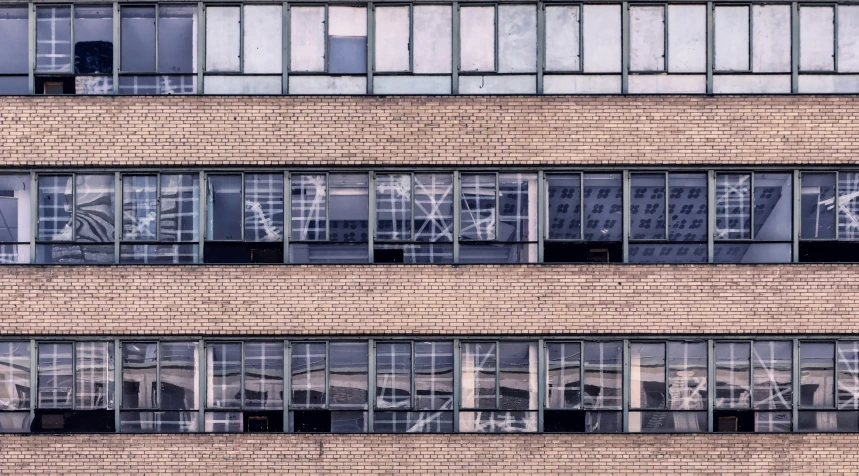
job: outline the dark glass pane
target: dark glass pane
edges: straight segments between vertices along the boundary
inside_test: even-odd
[[[453,245],[449,243],[400,244],[382,244],[376,243],[374,247],[374,263],[394,263],[417,264],[448,264],[453,263]]]
[[[546,179],[547,227],[547,238],[554,240],[576,240],[581,239],[581,191],[580,174],[570,175],[547,175]]]
[[[629,412],[629,432],[634,433],[684,433],[707,432],[707,412],[657,411],[652,411],[650,412]]]
[[[121,7],[121,71],[128,72],[155,72],[155,7]]]
[[[668,178],[669,191],[668,204],[669,228],[669,241],[707,241],[707,233],[708,212],[707,203],[707,174],[669,173]]]
[[[330,199],[329,204],[329,240],[333,242],[367,242],[369,238],[369,183],[367,174],[329,174]]]
[[[792,201],[792,175],[787,173],[757,173],[754,177],[755,194],[754,199],[754,240],[759,241],[790,241],[792,237],[792,216],[793,212]]]
[[[800,408],[835,408],[835,343],[800,342]]]
[[[460,248],[460,263],[467,264],[490,263],[537,263],[538,244],[517,244],[495,243],[488,243],[486,244],[463,244]]]
[[[859,412],[851,411],[846,412],[824,411],[802,411],[799,413],[798,426],[798,431],[803,432],[859,432]]]
[[[643,240],[650,239],[657,240],[666,238],[665,207],[666,198],[665,193],[665,174],[632,174],[630,181],[630,239]]]
[[[368,344],[364,342],[330,342],[329,347],[329,405],[331,409],[346,408],[367,408],[368,400]]]
[[[630,408],[659,409],[666,408],[665,377],[665,367],[666,363],[665,344],[659,343],[632,343],[631,347],[631,375]]]
[[[751,383],[751,343],[723,343],[715,343],[715,392],[715,408],[750,408]]]
[[[716,243],[714,247],[714,262],[719,263],[786,263],[791,261],[792,251],[790,243]]]
[[[630,263],[703,263],[707,262],[707,244],[664,243],[638,244],[632,243],[629,246],[628,257]]]
[[[835,219],[836,215],[835,200],[835,190],[836,176],[832,173],[823,173],[819,174],[803,173],[801,177],[801,209],[800,213],[801,227],[801,239],[835,239]]]
[[[158,16],[158,72],[171,74],[190,73],[196,73],[196,49],[197,5],[191,6],[160,6]]]
[[[114,249],[114,245],[110,244],[104,245],[36,245],[36,264],[113,264],[115,260]]]
[[[29,80],[27,76],[0,76],[0,95],[25,95],[29,94]],[[2,61],[3,55],[0,55],[0,61]]]
[[[583,206],[584,236],[585,241],[622,241],[623,226],[622,213],[623,191],[621,174],[584,174],[583,182],[584,208]]]
[[[160,408],[167,410],[193,410],[197,408],[197,391],[199,379],[197,343],[175,342],[162,342],[161,347],[160,365],[161,403]]]
[[[79,74],[108,74],[113,72],[113,12],[110,6],[76,6],[74,13],[74,27],[75,35],[74,56],[75,72]]]
[[[367,70],[367,40],[366,36],[360,37],[347,37],[329,36],[328,50],[329,58],[329,64],[328,69],[330,74],[366,74]]]
[[[716,178],[715,203],[716,227],[715,239],[719,240],[730,239],[751,239],[751,174],[718,174]]]
[[[366,412],[354,411],[336,411],[330,413],[331,417],[330,430],[331,433],[363,433],[368,431],[368,421]]]
[[[207,239],[215,241],[228,240],[242,240],[242,180],[240,175],[209,175],[208,180],[208,228]]]

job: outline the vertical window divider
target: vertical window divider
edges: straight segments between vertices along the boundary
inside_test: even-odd
[[[545,339],[538,339],[538,365],[537,386],[538,402],[538,426],[537,431],[542,433],[544,428],[545,391],[546,383],[546,344]]]
[[[451,76],[451,94],[455,95],[459,94],[460,49],[460,7],[459,2],[455,1],[452,4],[452,42],[452,52],[451,57],[452,61]],[[458,263],[458,239],[454,246],[454,262]],[[458,418],[458,413],[455,413],[455,425]],[[457,171],[456,175],[458,183],[459,175]],[[458,199],[458,194],[453,198]]]
[[[70,397],[71,403],[71,409],[77,409],[76,398],[76,379],[76,361],[77,342],[72,340],[71,344],[72,348],[71,357],[71,393]]]
[[[414,4],[410,3],[408,6],[409,10],[409,44],[408,42],[409,50],[409,73],[414,74]],[[375,36],[374,39],[375,42]]]
[[[454,346],[453,350],[454,356],[453,393],[453,432],[459,432],[459,411],[461,404],[461,384],[462,380],[461,373],[462,369],[461,356],[461,339],[454,339]],[[31,375],[35,375],[34,371]]]
[[[35,339],[31,339],[29,344],[30,348],[30,417],[30,421],[32,424],[35,420],[35,410],[38,399],[38,350],[37,344]]]
[[[629,339],[624,339],[622,349],[623,354],[622,389],[622,409],[623,415],[622,428],[625,433],[629,431],[629,413],[630,391],[630,343]]]
[[[330,341],[326,340],[325,343],[325,351],[326,355],[325,362],[325,396],[324,409],[330,409],[329,405],[330,399]]]
[[[583,242],[585,241],[584,236],[585,225],[584,224],[585,209],[584,194],[584,172],[578,172],[579,180],[579,193],[580,197],[579,204],[579,239],[578,241]]]
[[[670,394],[669,392],[670,388],[669,380],[670,376],[670,370],[669,372],[670,362],[668,352],[668,341],[664,341],[660,343],[663,347],[664,363],[664,376],[665,394],[664,409],[667,411],[671,409],[669,404]]]
[[[205,343],[203,339],[199,339],[197,347],[197,355],[199,372],[197,386],[198,384],[198,392],[196,392],[197,405],[198,423],[197,432],[201,433],[205,432],[205,410],[207,399],[207,379],[208,374]]]
[[[496,171],[494,175],[495,175],[495,192],[494,227],[494,241],[499,241],[500,235],[499,237],[500,215],[501,212],[500,207],[500,173]],[[497,22],[497,5],[496,7],[496,24]],[[496,350],[496,357],[497,355],[497,348]],[[497,56],[496,59],[497,62]]]
[[[286,96],[289,92],[289,82],[288,82],[290,63],[290,52],[291,18],[290,3],[284,1],[282,4],[282,65],[282,94]]]
[[[629,238],[631,218],[630,213],[630,171],[625,169],[622,173],[622,236],[622,263],[629,263]],[[582,210],[582,217],[580,222],[584,222],[584,210]],[[580,188],[584,189],[583,182]],[[628,8],[624,8],[625,13]],[[584,201],[581,206],[583,209]],[[624,78],[624,84],[627,82]],[[626,73],[623,74],[625,78]]]
[[[120,411],[122,403],[122,391],[123,387],[122,382],[122,350],[119,338],[112,341],[114,348],[114,400],[114,416],[115,432],[119,434],[121,427],[121,416]]]
[[[629,39],[630,35],[629,6],[629,1],[622,2],[621,17],[621,26],[622,64],[621,78],[622,82],[622,94],[628,94],[628,80],[629,72],[630,50],[630,43]],[[625,238],[624,243],[624,262],[627,262],[626,249],[627,240]]]
[[[798,420],[799,416],[799,411],[798,407],[800,396],[800,376],[799,341],[798,337],[797,338],[792,339],[792,383],[791,388],[792,404],[791,408],[792,414],[792,423],[791,427],[793,432],[797,432],[799,429],[799,424]]]
[[[839,218],[840,214],[839,193],[839,188],[840,172],[836,170],[834,173],[835,175],[834,199],[835,215],[834,220],[835,236],[835,240],[838,241],[839,237]],[[796,184],[793,186],[801,186],[801,184]]]
[[[708,263],[714,263],[714,246],[716,230],[716,214],[715,209],[716,205],[715,200],[715,185],[716,175],[714,170],[709,170],[707,174],[707,200],[708,204],[707,213],[707,222],[708,232],[707,237],[708,259]]]
[[[753,171],[749,173],[750,179],[750,198],[749,196],[750,204],[750,237],[748,241],[754,241],[756,236],[755,229],[755,208],[756,202],[755,191],[755,172]]]
[[[414,243],[416,241],[415,218],[415,198],[416,194],[415,181],[415,173],[411,171],[410,175],[410,179],[411,183],[410,188],[410,201],[411,211],[410,218],[411,216],[410,233],[410,242]]]
[[[73,2],[70,6],[70,71],[71,75],[75,75],[75,54],[74,50],[75,42],[75,5]]]
[[[708,432],[711,433],[714,431],[714,409],[716,392],[715,391],[715,343],[713,339],[707,339],[707,351],[708,355],[707,362],[707,408],[707,416]]]
[[[839,73],[839,65],[838,61],[839,55],[839,43],[838,39],[839,35],[839,8],[840,4],[836,3],[833,7],[833,69],[835,73]]]
[[[245,24],[244,17],[245,5],[241,4],[239,7],[239,73],[244,74],[244,30]]]
[[[198,263],[204,263],[205,242],[207,227],[206,217],[208,200],[207,195],[208,194],[207,179],[206,175],[204,171],[199,171],[199,178],[200,195],[199,204],[199,221],[198,226],[199,230],[198,235]]]
[[[368,175],[368,249],[368,263],[374,263],[374,244],[376,232],[376,222],[377,218],[376,213],[376,183],[377,179],[375,171],[370,171]],[[369,90],[367,94],[372,94]]]
[[[754,20],[753,16],[754,12],[753,5],[750,3],[745,5],[748,12],[748,36],[749,40],[748,49],[748,72],[752,74],[755,70],[754,65],[754,28],[753,26]]]
[[[156,182],[156,241],[160,242],[162,237],[161,228],[161,220],[162,216],[161,208],[162,202],[161,173],[159,172],[155,174]]]
[[[367,406],[368,410],[367,425],[367,433],[374,433],[375,428],[374,423],[374,413],[376,398],[376,339],[369,339],[368,346],[368,370],[367,374],[368,382],[368,391]]]
[[[578,406],[581,410],[585,410],[584,399],[584,382],[585,372],[584,367],[585,363],[584,354],[584,349],[585,341],[578,341],[580,353],[579,358],[579,399]]]
[[[324,174],[325,178],[325,205],[326,209],[325,218],[325,241],[330,241],[330,208],[331,190],[329,176],[329,172],[326,171]],[[326,7],[326,16],[327,14],[327,5]],[[327,60],[327,51],[326,53],[326,62]],[[326,38],[327,36],[327,29],[326,31]],[[368,230],[369,228],[369,222],[368,224]],[[327,45],[327,39],[326,42]],[[326,382],[327,385],[327,379]]]
[[[708,1],[706,9],[706,94],[711,95],[713,94],[713,72],[715,60],[715,55],[714,28],[715,24],[714,19],[714,5],[713,1]],[[708,253],[711,258],[713,253]]]
[[[545,4],[543,0],[538,0],[537,7],[537,54],[536,77],[537,82],[536,87],[536,93],[539,95],[543,94],[543,77],[545,66]],[[542,262],[542,244],[540,247],[540,257],[539,262]],[[538,173],[542,174],[542,170]]]
[[[28,91],[31,95],[35,94],[35,67],[36,63],[35,59],[36,51],[36,4],[31,3],[28,12]]]
[[[292,188],[291,181],[291,174],[287,171],[283,171],[284,203],[283,251],[283,263],[289,263],[289,243],[291,236],[292,223],[291,206],[291,192]]]
[[[113,84],[113,94],[118,94],[119,90],[119,75],[121,56],[121,44],[120,46],[121,38],[121,21],[120,6],[118,2],[113,2],[113,66],[112,70]]]
[[[245,172],[239,172],[240,180],[240,207],[241,213],[240,228],[240,232],[241,242],[245,242],[245,217],[246,213],[245,206]]]
[[[791,261],[795,263],[799,263],[799,244],[801,225],[801,178],[799,170],[794,170],[793,174],[791,187],[793,195],[791,228],[792,244]]]
[[[545,174],[543,170],[539,170],[537,179],[538,189],[538,208],[537,217],[538,228],[537,232],[538,248],[538,263],[543,263],[544,259],[544,240],[546,227],[547,209],[547,204],[545,199],[546,191]]]
[[[159,49],[160,51],[159,44],[160,34],[159,30],[160,16],[160,4],[157,3],[154,5],[155,9],[155,67],[154,69],[157,74],[160,68],[159,59]]]
[[[461,235],[461,174],[458,170],[453,172],[454,186],[454,196],[453,198],[454,204],[453,243],[453,258],[454,264],[458,264],[459,260]]]
[[[668,36],[669,14],[668,3],[662,5],[663,9],[663,67],[662,72],[667,74],[669,71],[668,64],[669,66],[669,40]],[[667,177],[666,179],[666,193],[667,191]],[[667,222],[667,208],[666,210],[666,224]]]
[[[157,339],[156,344],[156,377],[155,402],[152,408],[156,411],[160,408],[161,402],[161,358],[162,356],[161,341]]]
[[[799,5],[797,1],[793,1],[791,4],[791,93],[798,93],[798,79],[800,54],[799,43],[800,28],[799,19]],[[837,38],[837,34],[833,38]]]
[[[39,195],[37,175],[35,172],[30,172],[30,191],[31,195],[30,206],[30,234],[29,238],[30,248],[30,255],[29,260],[30,264],[36,264],[36,238],[38,234],[38,204],[40,196]]]
[[[283,433],[289,433],[289,408],[291,400],[291,382],[292,378],[291,361],[291,342],[288,340],[282,340],[282,347],[284,367],[284,394],[282,399],[283,425]]]
[[[367,5],[367,44],[366,89],[367,95],[372,95],[374,90],[373,85],[373,75],[375,67],[375,5],[371,0]],[[372,246],[370,246],[370,261],[372,264]],[[372,241],[372,234],[370,234],[370,238]],[[372,416],[372,409],[370,414]]]
[[[206,8],[204,2],[198,2],[198,14],[197,37],[197,63],[196,67],[197,83],[197,94],[203,94],[204,90],[204,83],[205,77],[204,72],[205,68],[206,48]],[[240,72],[241,70],[241,46],[240,48]],[[243,35],[240,34],[240,43]]]
[[[324,32],[324,70],[323,74],[328,74],[329,68],[329,5],[326,3],[324,6],[325,11]]]
[[[500,350],[501,340],[494,340],[495,348],[495,410],[499,410],[501,408],[500,403]],[[497,12],[497,6],[496,9]]]
[[[245,368],[246,354],[246,350],[245,341],[241,341],[240,344],[241,348],[240,363],[240,383],[241,387],[240,392],[240,399],[241,397],[240,407],[243,411],[245,408],[245,404],[246,400],[245,389],[246,388],[245,381],[245,377],[246,373]]]
[[[669,192],[670,188],[669,177],[669,173],[664,171],[664,239],[666,242],[670,242],[670,236],[669,223],[670,219],[669,208]],[[666,52],[667,50],[667,38],[666,40]],[[665,13],[667,16],[667,7]],[[667,55],[666,60],[667,62]],[[667,72],[667,65],[666,70]],[[667,30],[667,24],[666,27]]]
[[[120,242],[122,235],[123,221],[122,216],[122,212],[124,185],[123,185],[121,173],[117,171],[114,174],[114,255],[114,264],[120,264]],[[158,223],[156,223],[156,240],[157,238],[157,233]],[[156,208],[156,217],[157,215],[157,206]]]
[[[76,220],[77,198],[77,194],[76,173],[69,174],[71,178],[72,196],[71,205],[72,215],[71,213],[72,242],[77,242]]]
[[[416,390],[416,371],[415,348],[415,342],[413,339],[410,343],[410,353],[411,367],[410,372],[411,376],[410,383],[410,403],[409,408],[412,412],[416,410],[416,398],[415,394]]]
[[[499,66],[499,24],[498,26],[499,14],[498,10],[499,6],[496,2],[494,5],[494,67],[493,72],[498,74]],[[497,233],[497,226],[496,231]]]

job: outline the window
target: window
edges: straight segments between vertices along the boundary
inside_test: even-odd
[[[369,179],[367,174],[334,173],[324,174],[291,174],[291,221],[290,262],[303,264],[328,263],[367,263],[369,259],[368,252],[369,230]]]
[[[533,432],[537,431],[537,396],[537,347],[535,342],[467,342],[462,344],[461,410],[459,414],[459,431],[488,433]]]
[[[859,262],[859,247],[859,184],[859,173],[846,171],[801,173],[801,194],[799,262]]]
[[[119,94],[193,94],[197,92],[196,84],[197,58],[197,5],[156,5],[154,6],[123,6],[120,11],[121,47],[120,57],[121,63],[119,85]]]
[[[31,233],[30,224],[31,196],[30,175],[0,175],[0,264],[17,264],[30,262],[30,248],[29,244]]]
[[[460,66],[462,72],[532,73],[536,71],[536,59],[537,29],[536,10],[533,5],[495,5],[493,6],[464,6],[460,8]]]
[[[206,246],[205,263],[283,263],[284,205],[284,173],[247,173],[230,175],[208,175],[208,183],[207,242]]]
[[[856,385],[859,369],[859,342],[800,342],[799,418],[797,423],[799,431],[834,432],[859,432],[859,406],[855,403],[859,389]]]
[[[581,31],[581,5],[546,5],[545,10],[545,71],[550,72],[581,72],[581,48],[582,44]]]
[[[114,214],[114,175],[85,174],[70,174],[68,175],[39,175],[38,180],[39,197],[38,208],[38,225],[36,261],[41,264],[112,264],[114,260],[114,238],[115,229]]]
[[[746,5],[716,6],[714,10],[715,71],[720,72],[791,73],[791,9],[790,5]]]
[[[207,397],[205,423],[205,432],[283,432],[284,370],[284,346],[282,342],[211,343],[207,344]]]
[[[376,35],[375,40],[375,73],[451,74],[451,7],[447,5],[404,5],[402,6],[377,6],[375,12]]]
[[[122,347],[122,373],[121,432],[159,432],[163,433],[184,432],[195,432],[199,429],[198,411],[199,357],[197,342],[183,342],[166,341],[162,342],[123,342]]]
[[[334,75],[367,74],[367,7],[337,6],[318,7],[314,6],[297,6],[290,9],[291,23],[291,43],[290,68],[292,72],[309,72],[326,73]]]
[[[546,230],[544,246],[544,262],[622,262],[623,194],[622,175],[614,173],[558,174],[546,174]]]
[[[122,180],[122,243],[120,247],[120,262],[138,264],[186,264],[198,262],[199,218],[199,174],[153,174],[151,175],[123,175]]]
[[[0,42],[4,49],[4,54],[0,56],[0,94],[11,95],[28,94],[29,90],[28,66],[29,62],[29,29],[28,10],[27,6],[19,6],[7,7],[0,7]]]
[[[378,343],[376,350],[376,374],[375,431],[387,433],[453,433],[453,344],[449,342],[406,342],[402,343]]]
[[[291,384],[292,392],[289,431],[299,433],[307,432],[326,433],[362,433],[368,431],[368,403],[369,375],[368,342],[331,342],[327,343],[292,343],[291,348]]]
[[[791,432],[792,384],[792,343],[788,341],[757,341],[755,342],[716,342],[715,347],[715,397],[714,428],[716,432]]]
[[[36,416],[33,432],[115,432],[114,403],[114,349],[113,342],[71,342],[67,343],[38,343],[38,394]]]
[[[30,378],[31,374],[31,355],[29,342],[19,341],[2,341],[0,345],[0,433],[19,432],[29,432],[30,426],[31,386]]]
[[[799,50],[800,58],[799,69],[804,72],[835,72],[835,23],[835,7],[831,5],[820,6],[802,5],[799,8]]]
[[[528,263],[537,261],[537,213],[538,201],[537,174],[511,173],[509,174],[463,174],[461,178],[460,263]]]
[[[618,342],[547,342],[546,347],[547,372],[546,377],[546,398],[544,414],[544,432],[554,432],[617,433],[623,431],[621,406],[622,402],[622,344]]]
[[[698,263],[707,262],[707,222],[708,218],[707,203],[707,174],[681,173],[656,174],[633,173],[630,179],[630,234],[629,261],[635,263],[657,262],[662,263]]]
[[[374,263],[453,263],[454,191],[452,174],[415,173],[411,174],[379,174],[375,175],[376,189],[376,234],[374,244]]]
[[[715,236],[714,261],[718,263],[778,263],[791,261],[792,219],[792,173],[726,173],[716,175],[715,205],[716,225]]]

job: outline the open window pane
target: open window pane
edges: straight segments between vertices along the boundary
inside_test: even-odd
[[[631,369],[630,408],[655,409],[661,409],[666,408],[665,379],[665,367],[666,363],[665,344],[661,343],[634,343],[630,345],[631,355]]]
[[[161,391],[161,397],[160,408],[166,410],[192,410],[197,409],[197,391],[199,379],[199,372],[197,343],[173,342],[162,342],[161,347],[160,377]]]
[[[715,404],[716,408],[750,408],[751,402],[751,345],[747,343],[720,343],[715,344]]]
[[[801,179],[801,209],[800,214],[802,239],[835,239],[835,218],[836,214],[835,201],[835,191],[836,175],[832,173],[815,174],[811,173],[803,173]]]
[[[376,408],[411,408],[411,373],[412,369],[411,344],[407,343],[378,343],[376,351],[376,360],[377,366],[376,375],[377,397]]]
[[[147,176],[126,176],[122,177],[123,197],[123,215],[122,220],[123,232],[122,236],[123,240],[133,240],[144,241],[157,239],[157,183],[158,177],[154,175]]]
[[[76,175],[75,180],[75,240],[83,242],[113,242],[115,229],[114,188],[114,175]]]
[[[209,175],[208,180],[208,226],[207,239],[212,240],[242,240],[242,175]]]
[[[792,407],[792,342],[782,342],[768,341],[770,342],[754,342],[754,408],[759,409],[788,409]]]
[[[39,347],[38,366],[38,377],[39,390],[37,407],[42,408],[73,408],[73,347],[72,343],[56,344],[50,344],[40,343]]]
[[[668,342],[668,408],[676,410],[707,410],[708,387],[707,376],[707,344],[703,342],[694,343],[678,342]]]
[[[207,408],[241,408],[242,404],[241,386],[242,352],[242,343],[208,343],[207,348],[207,367],[208,371],[207,398]]]
[[[171,74],[196,73],[197,35],[197,17],[198,9],[196,5],[190,6],[160,6],[158,22],[158,72]]]
[[[74,30],[75,34],[74,57],[75,74],[109,74],[113,72],[113,9],[109,6],[76,6],[74,12]],[[110,90],[104,93],[112,93],[112,83]]]
[[[367,242],[369,237],[369,180],[367,174],[329,174],[330,193],[329,206],[329,240],[333,242]]]
[[[367,408],[368,402],[368,344],[364,342],[330,342],[329,347],[329,405],[331,409],[348,408]]]
[[[414,367],[415,383],[414,408],[420,410],[453,410],[453,375],[454,365],[453,344],[449,342],[415,342],[414,347]]]
[[[282,173],[271,173],[261,174],[245,174],[244,194],[245,212],[244,224],[245,228],[244,241],[267,241],[272,242],[283,241],[284,211],[284,185]]]
[[[800,342],[800,408],[835,408],[835,343],[826,343]]]
[[[114,342],[104,342],[78,342],[75,346],[75,385],[76,409],[114,409]]]
[[[71,48],[71,7],[65,6],[53,6],[36,8],[36,71],[55,73],[72,73]]]
[[[649,239],[660,240],[666,238],[665,227],[665,174],[633,174],[631,178],[630,229],[632,239]]]
[[[245,346],[244,366],[245,370],[245,408],[274,409],[283,408],[284,396],[284,371],[283,344],[279,342],[247,342]]]
[[[155,38],[155,7],[121,7],[121,72],[155,72]]]
[[[751,239],[751,174],[719,174],[716,178],[715,203],[716,223],[716,239]]]
[[[291,386],[292,394],[290,405],[297,408],[326,408],[326,343],[293,343],[291,351]]]
[[[401,241],[411,239],[412,207],[412,176],[407,174],[387,175],[376,175],[376,239],[383,240]]]
[[[482,174],[480,175],[463,175],[461,181],[461,237],[465,240],[477,240],[481,241],[494,240],[496,236],[496,174]]]
[[[463,343],[462,348],[462,408],[475,408],[492,409],[496,408],[496,372],[497,368],[496,351],[496,343]]]

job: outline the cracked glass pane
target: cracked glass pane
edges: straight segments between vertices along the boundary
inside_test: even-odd
[[[0,342],[0,410],[29,410],[30,404],[30,350],[28,342]]]
[[[537,374],[537,347],[535,342],[515,343],[504,342],[499,345],[498,360],[499,370],[498,374],[499,382],[499,408],[507,410],[528,410],[537,409],[537,395],[538,391]]]
[[[496,372],[497,368],[496,351],[496,343],[463,343],[462,348],[462,408],[485,408],[492,409],[496,408]]]
[[[207,363],[208,375],[207,408],[241,408],[242,402],[241,390],[242,344],[238,343],[208,343],[207,348]]]
[[[498,216],[498,241],[529,242],[537,241],[538,190],[536,174],[499,174]]]
[[[451,410],[453,406],[453,377],[454,363],[453,344],[449,342],[415,342],[414,347],[415,409],[428,410]]]
[[[630,238],[640,240],[650,239],[655,240],[665,239],[665,199],[665,191],[666,187],[664,174],[632,174],[630,186],[631,201],[630,206]]]
[[[835,343],[822,343],[800,342],[800,408],[835,408]]]
[[[64,176],[39,176],[38,181],[39,196],[38,209],[38,239],[49,241],[73,241],[72,216],[72,178],[69,174]]]
[[[381,174],[376,176],[376,238],[380,240],[401,241],[411,240],[412,203],[411,185],[412,181],[411,175],[405,174]]]
[[[495,240],[496,236],[496,174],[483,174],[481,175],[463,175],[461,179],[461,236],[463,240],[475,240],[480,241]]]
[[[324,408],[326,403],[326,345],[322,343],[293,343],[291,351],[291,389],[292,393],[291,406],[298,408]]]
[[[726,343],[720,342],[715,344],[715,400],[716,408],[750,408],[751,383],[751,345],[747,343]]]
[[[380,343],[377,345],[376,356],[377,368],[376,373],[377,399],[376,408],[411,408],[411,373],[412,369],[411,354],[411,345],[407,343]]]
[[[718,174],[716,178],[715,203],[716,227],[715,239],[751,239],[751,174]]]
[[[442,242],[453,242],[453,211],[454,207],[453,178],[452,174],[414,174],[414,237],[415,241]]]
[[[837,346],[838,398],[838,409],[859,409],[859,342],[855,341],[849,342],[839,342]]]
[[[161,215],[160,219],[161,233],[161,241],[177,242],[198,241],[199,235],[200,195],[199,174],[177,174],[175,175],[161,175]]]
[[[123,197],[123,215],[122,219],[123,233],[123,240],[135,240],[144,241],[157,239],[157,175],[149,176],[126,176],[122,177]]]
[[[655,409],[666,408],[665,379],[665,367],[666,363],[665,344],[661,343],[631,343],[630,348],[631,353],[630,402],[630,408]]]
[[[327,239],[326,227],[327,215],[327,181],[325,175],[303,175],[291,175],[291,216],[292,226],[291,239],[302,241],[323,241]]]
[[[65,344],[39,344],[38,363],[38,383],[39,387],[38,400],[38,408],[73,408],[73,347],[71,343]]]
[[[668,342],[668,408],[676,410],[705,410],[707,406],[707,347],[705,343]]]
[[[113,342],[78,342],[75,347],[75,379],[76,409],[112,409],[114,404],[114,367]]]
[[[283,409],[284,373],[283,342],[247,342],[245,346],[245,362],[244,366],[245,376],[245,407],[257,409]]]
[[[283,174],[245,174],[245,202],[245,233],[244,237],[245,241],[283,241],[284,211],[284,189]]]
[[[193,342],[165,342],[161,343],[160,371],[161,397],[160,408],[166,410],[192,410],[197,408],[197,400],[196,396],[199,379],[198,344]]]
[[[329,174],[330,195],[329,200],[329,240],[333,242],[367,242],[369,237],[369,183],[367,174]]]
[[[547,343],[547,395],[546,408],[563,409],[581,408],[581,345],[577,343]]]
[[[208,225],[207,236],[208,240],[222,241],[231,240],[229,241],[242,240],[242,180],[241,175],[209,175],[208,180],[208,204],[207,217]]]
[[[367,408],[368,400],[368,344],[364,342],[331,342],[329,346],[329,405],[331,409],[348,408]]]
[[[759,409],[788,409],[792,407],[792,342],[754,342],[754,372],[753,376],[754,386],[754,408]]]
[[[836,218],[835,195],[836,175],[832,173],[823,173],[819,174],[803,173],[801,177],[801,203],[800,207],[801,239],[835,239],[835,224]]]
[[[114,214],[114,175],[76,175],[75,180],[75,240],[83,242],[114,242],[115,223]]]
[[[569,175],[550,175],[546,176],[547,187],[546,191],[547,215],[547,238],[554,240],[576,240],[581,239],[581,179],[579,173]]]
[[[583,403],[585,408],[600,409],[621,409],[622,395],[622,375],[623,367],[622,342],[586,342],[583,347],[584,383],[583,381],[584,396]]]
[[[622,241],[623,237],[622,231],[623,227],[622,212],[623,193],[622,174],[584,174],[583,192],[584,200],[583,214],[584,226],[584,239],[588,241]]]

